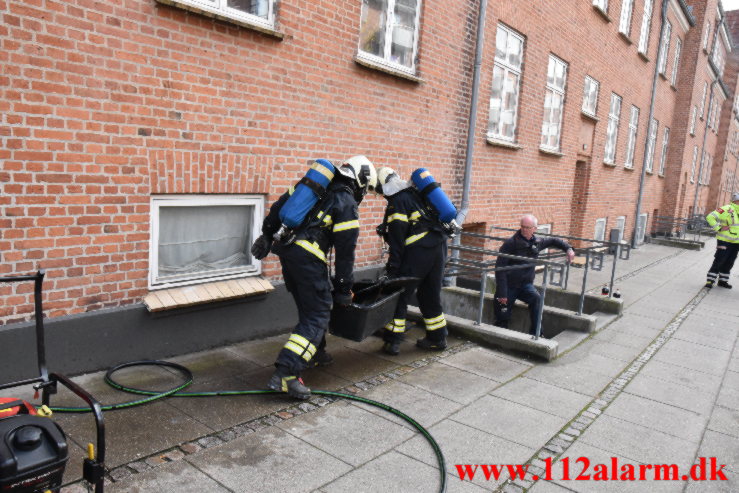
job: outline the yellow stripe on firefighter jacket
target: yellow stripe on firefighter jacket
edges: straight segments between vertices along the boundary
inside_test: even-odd
[[[715,210],[706,216],[707,223],[716,231],[716,239],[730,243],[739,243],[739,206],[732,203]],[[727,230],[721,230],[726,226],[730,228]]]

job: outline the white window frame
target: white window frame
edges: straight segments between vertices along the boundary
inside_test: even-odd
[[[661,157],[660,165],[658,174],[661,176],[665,176],[665,169],[669,143],[670,128],[665,126],[663,133],[663,137]]]
[[[593,0],[592,2],[594,6],[603,12],[607,14],[608,10],[608,0]]]
[[[604,155],[604,162],[614,165],[617,151],[618,136],[620,117],[622,102],[622,97],[612,92],[609,109],[608,123],[606,135]]]
[[[591,76],[586,76],[584,83],[582,111],[585,114],[596,118],[599,92],[599,82]]]
[[[672,70],[671,79],[670,81],[672,86],[676,86],[680,60],[682,48],[682,40],[678,37],[676,39]]]
[[[260,195],[159,195],[150,197],[150,221],[149,272],[148,281],[150,290],[168,288],[235,278],[257,275],[261,274],[261,262],[253,258],[251,265],[214,271],[194,273],[190,276],[181,276],[177,279],[162,279],[158,278],[159,266],[159,241],[160,207],[202,207],[225,206],[251,206],[253,213],[251,229],[251,242],[261,234],[261,227],[264,214],[264,197]]]
[[[700,118],[704,120],[705,114],[705,105],[707,94],[708,88],[708,84],[705,80],[701,99],[700,112]]]
[[[498,24],[496,35],[496,53],[493,70],[494,79],[496,71],[502,72],[503,83],[505,88],[505,82],[510,74],[516,77],[516,86],[513,92],[515,95],[515,103],[513,115],[513,130],[512,135],[508,136],[502,133],[500,130],[502,126],[499,119],[497,123],[499,132],[493,132],[491,129],[496,122],[493,121],[493,113],[496,103],[498,108],[498,118],[500,119],[503,113],[502,108],[507,93],[502,89],[500,99],[494,98],[491,90],[491,96],[489,104],[489,108],[488,131],[487,135],[489,139],[508,141],[515,142],[517,133],[517,124],[521,79],[523,63],[523,59],[525,51],[525,38],[519,33],[502,24]],[[506,44],[506,50],[504,59],[498,56],[497,43],[498,38],[503,31],[509,38],[512,37],[520,42],[521,47],[520,60],[520,65],[516,66],[508,61],[508,44]]]
[[[605,237],[607,221],[607,218],[597,218],[595,224],[594,237],[592,238],[596,241],[601,241],[599,242],[605,241]],[[600,230],[600,235],[599,233]]]
[[[211,14],[216,17],[228,20],[232,20],[246,25],[264,29],[271,31],[275,31],[275,6],[276,0],[267,0],[267,12],[265,17],[248,13],[238,9],[228,7],[228,0],[156,0],[162,3],[170,4],[192,10],[207,14]]]
[[[703,38],[702,43],[702,47],[704,51],[708,50],[709,37],[711,28],[710,21],[706,21],[706,29],[705,29]]]
[[[658,59],[659,74],[665,75],[666,73],[668,57],[669,57],[669,51],[671,40],[671,35],[672,27],[670,22],[666,20],[664,28],[663,35],[660,43],[660,47]]]
[[[653,6],[653,0],[645,0],[644,9],[639,40],[638,47],[638,52],[646,55],[648,50]]]
[[[547,78],[544,107],[545,113],[545,118],[542,124],[542,128],[540,148],[544,150],[559,152],[561,145],[562,123],[566,93],[568,64],[554,55],[550,54],[548,60]],[[561,103],[558,109],[559,116],[558,121],[546,121],[546,102],[548,97],[550,103],[555,96],[560,97]],[[553,146],[545,143],[545,139],[551,134],[545,130],[556,129],[556,145]],[[557,67],[563,67],[563,73],[561,87],[556,84],[556,77],[549,77],[552,72],[556,75]],[[550,82],[552,79],[554,83]]]
[[[695,136],[695,131],[697,116],[698,108],[694,104],[691,117],[690,132],[690,136]]]
[[[653,118],[648,128],[648,132],[647,136],[648,140],[647,153],[645,167],[647,173],[653,173],[653,165],[659,121]]]
[[[619,236],[618,241],[619,243],[623,241],[624,234],[625,228],[626,217],[624,216],[618,216],[616,219],[616,228],[614,228],[619,230]]]
[[[695,175],[698,156],[698,151],[699,153],[698,147],[696,144],[694,147],[692,162],[690,181],[690,183],[694,183],[695,181]]]
[[[622,7],[619,25],[619,32],[623,33],[625,36],[629,37],[630,35],[633,10],[634,0],[622,0]]]
[[[719,36],[715,43],[712,51],[711,58],[719,73],[719,79],[723,76],[725,66],[726,54],[726,50],[723,44],[722,40]]]
[[[648,220],[648,213],[643,213],[638,216],[637,222],[637,226],[636,230],[637,234],[637,244],[643,244],[646,234],[646,228]]]
[[[627,144],[627,149],[626,158],[624,164],[624,168],[633,168],[633,164],[635,153],[638,131],[638,125],[640,112],[639,108],[634,105],[632,105],[630,110],[629,133]]]
[[[413,38],[413,53],[411,67],[391,60],[392,52],[392,32],[396,0],[387,0],[387,6],[384,29],[385,35],[385,43],[383,56],[379,56],[362,50],[362,41],[361,34],[358,38],[357,59],[365,61],[371,64],[391,69],[393,71],[404,73],[411,75],[415,75],[416,71],[416,62],[418,55],[418,46],[420,14],[422,7],[422,0],[417,0],[415,16]],[[362,20],[360,12],[360,30],[362,27]]]

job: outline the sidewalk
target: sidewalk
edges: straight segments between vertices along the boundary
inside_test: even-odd
[[[331,367],[307,371],[303,379],[311,388],[352,393],[396,407],[427,427],[445,454],[448,492],[519,491],[545,492],[640,491],[739,491],[739,278],[732,276],[736,289],[701,289],[716,245],[712,239],[701,252],[647,244],[632,252],[632,260],[618,262],[616,285],[624,298],[624,315],[550,363],[486,349],[451,337],[451,347],[439,355],[422,352],[412,345],[421,332],[414,328],[396,358],[380,353],[381,340],[372,337],[361,344],[329,336],[328,347],[336,361]],[[317,397],[302,403],[277,395],[206,398],[170,398],[153,404],[105,413],[110,492],[206,491],[211,492],[433,492],[439,489],[438,463],[430,446],[414,428],[389,413],[364,404]],[[284,336],[226,347],[173,359],[193,370],[196,382],[186,391],[263,389]],[[69,437],[72,451],[65,479],[71,482],[80,476],[84,444],[94,439],[90,415],[54,415]],[[472,480],[460,481],[456,464],[530,464],[526,480],[486,479],[480,467]],[[121,371],[116,377],[122,383],[138,387],[166,389],[181,380],[166,369],[138,368]],[[675,464],[679,470],[678,480],[654,481],[651,470],[646,481],[609,480],[614,459],[620,468],[617,477],[632,464],[638,477],[639,465]],[[694,481],[680,479],[700,457],[716,457],[728,481]],[[105,385],[102,372],[74,379],[105,404],[135,399]],[[608,466],[607,481],[574,480],[584,467],[582,458],[588,458],[591,478],[598,473],[598,463]],[[611,273],[606,265],[602,272],[589,272],[588,289],[599,290]],[[79,404],[69,394],[59,393],[51,403],[58,406]],[[552,457],[551,481],[532,479],[545,474],[545,459]],[[570,480],[563,480],[564,459],[569,459]],[[62,489],[70,493],[85,491],[77,484]],[[572,269],[571,286],[579,271]]]

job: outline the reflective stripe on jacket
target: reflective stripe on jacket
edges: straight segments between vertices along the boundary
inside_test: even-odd
[[[717,240],[733,243],[739,243],[739,206],[733,203],[731,203],[709,213],[706,217],[708,223],[716,233]],[[726,226],[730,227],[727,231],[721,229]]]

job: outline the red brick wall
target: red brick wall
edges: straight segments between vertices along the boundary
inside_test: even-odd
[[[90,0],[0,0],[0,61],[5,68],[0,77],[0,161],[1,275],[28,273],[46,267],[46,315],[57,316],[140,302],[147,291],[150,195],[176,193],[265,193],[268,205],[305,172],[307,159],[322,157],[337,159],[364,153],[379,166],[392,165],[405,177],[418,166],[429,167],[457,205],[461,199],[478,4],[474,2],[424,2],[418,60],[420,84],[355,64],[360,1],[281,0],[277,23],[284,40],[149,0],[106,2]],[[556,233],[592,236],[596,217],[608,217],[608,229],[619,215],[627,216],[627,238],[631,229],[646,135],[649,95],[658,42],[659,1],[655,4],[648,62],[635,54],[644,0],[635,0],[631,45],[618,35],[619,0],[610,1],[610,23],[583,1],[552,2],[488,2],[478,117],[476,123],[469,223],[516,227],[520,214],[533,212]],[[518,125],[519,150],[485,143],[496,30],[500,21],[526,36]],[[547,62],[550,52],[569,63],[562,135],[562,157],[539,152]],[[678,142],[676,92],[660,79],[656,112],[661,128],[655,149],[655,174],[647,176],[642,211],[659,209],[666,180],[657,176],[664,124],[674,127],[671,138]],[[576,181],[583,81],[587,73],[600,81],[600,96],[588,176],[580,189]],[[385,201],[369,197],[360,208],[362,227],[357,266],[384,263],[374,228],[381,220]],[[610,92],[623,96],[616,167],[602,164]],[[26,319],[31,301],[27,288],[0,287],[0,324]],[[641,108],[634,172],[623,169],[630,104]],[[279,279],[278,263],[272,257],[264,264],[267,277]],[[692,31],[684,38],[682,68],[688,72],[687,54]],[[584,192],[590,197],[586,205],[572,205]]]

